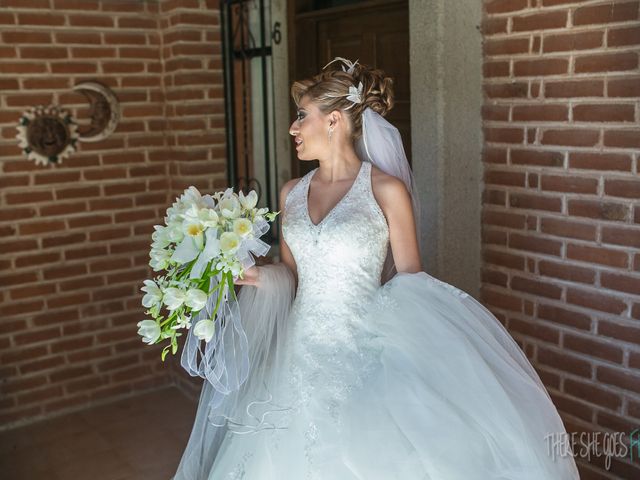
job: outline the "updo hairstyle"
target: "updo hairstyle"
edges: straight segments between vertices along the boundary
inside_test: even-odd
[[[367,106],[384,117],[393,106],[393,81],[381,70],[372,68],[357,62],[353,63],[340,57],[337,57],[325,67],[322,72],[309,79],[295,82],[291,88],[291,94],[297,106],[305,95],[325,114],[335,110],[340,110],[350,119],[354,141],[360,138],[362,134],[362,113]],[[358,87],[362,82],[362,103],[355,103],[348,99],[350,87]]]

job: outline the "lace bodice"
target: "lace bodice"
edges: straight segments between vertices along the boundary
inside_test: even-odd
[[[309,172],[295,185],[286,198],[282,224],[284,238],[291,250],[297,266],[298,282],[297,299],[310,307],[324,309],[360,301],[375,291],[380,285],[380,278],[388,247],[389,235],[386,220],[373,195],[371,180],[371,163],[364,161],[350,189],[326,216],[316,226],[312,223],[308,210],[308,194],[310,181],[317,168]]]
[[[284,238],[292,253],[297,265],[298,287],[288,320],[294,324],[291,349],[293,356],[290,366],[290,386],[304,405],[314,402],[335,412],[350,390],[359,384],[374,366],[378,350],[362,327],[365,312],[380,286],[382,271],[389,244],[389,234],[387,222],[373,195],[371,180],[371,163],[363,162],[357,176],[348,192],[317,225],[313,224],[308,212],[308,194],[310,181],[317,169],[310,171],[292,189],[286,198],[282,226]],[[341,422],[335,415],[334,421]],[[311,432],[316,427],[310,425]]]

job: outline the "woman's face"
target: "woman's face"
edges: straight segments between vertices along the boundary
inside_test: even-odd
[[[330,124],[330,117],[321,112],[317,106],[306,97],[303,96],[298,106],[297,113],[297,117],[290,126],[289,133],[293,136],[297,155],[300,160],[315,160],[323,157],[327,155],[329,146],[328,131]]]

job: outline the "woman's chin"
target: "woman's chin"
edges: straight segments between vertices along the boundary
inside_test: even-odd
[[[302,161],[306,161],[313,160],[306,155],[305,155],[304,151],[297,151],[297,158]]]

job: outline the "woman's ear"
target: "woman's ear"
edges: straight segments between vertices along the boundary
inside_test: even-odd
[[[331,126],[335,126],[336,124],[342,120],[342,114],[339,110],[335,110],[329,113],[329,121]]]

